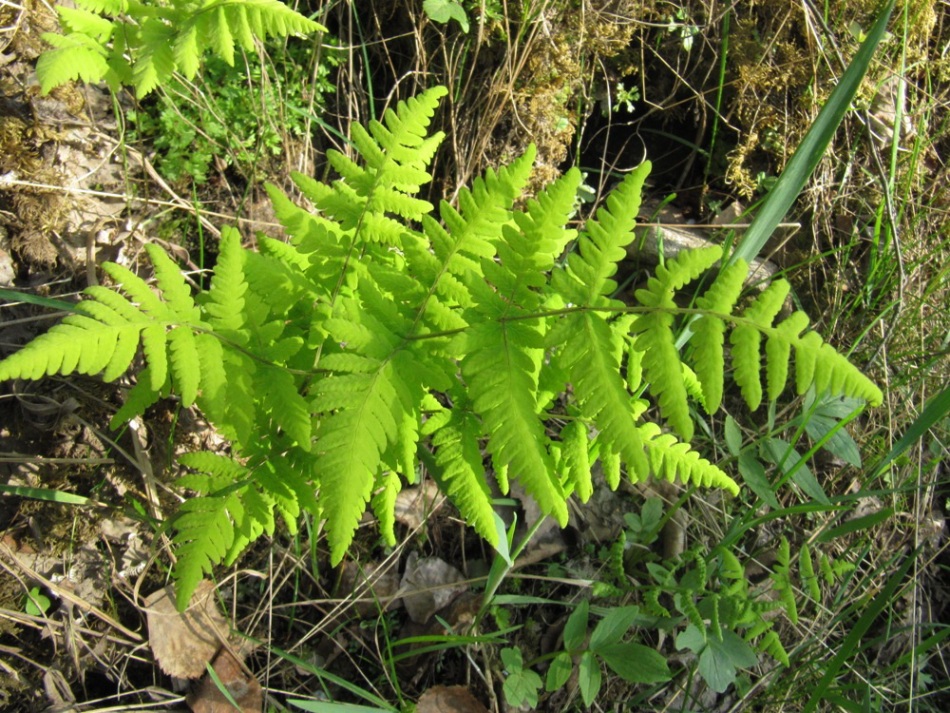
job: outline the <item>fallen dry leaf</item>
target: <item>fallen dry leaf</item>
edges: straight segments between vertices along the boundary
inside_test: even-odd
[[[343,565],[336,597],[347,598],[355,594],[358,598],[355,605],[358,616],[365,618],[377,615],[380,611],[395,605],[398,600],[395,599],[399,586],[399,575],[395,566],[381,569],[382,564],[372,563],[364,565],[354,561],[348,561]]]
[[[176,610],[174,586],[169,585],[151,594],[145,599],[150,645],[154,656],[162,670],[169,675],[180,678],[196,678],[205,673],[206,667],[228,636],[229,630],[227,622],[217,609],[214,597],[214,585],[205,579],[199,585],[187,610],[181,613]]]
[[[457,569],[440,558],[434,557],[420,559],[414,551],[409,555],[400,588],[403,594],[403,602],[410,617],[415,623],[424,623],[437,611],[446,606],[462,592],[467,589],[462,573]]]
[[[436,686],[427,690],[420,698],[417,704],[416,713],[488,713],[487,709],[481,704],[465,686]]]
[[[263,705],[263,692],[258,680],[245,672],[240,663],[227,649],[222,649],[214,661],[213,668],[220,681],[237,703],[242,713],[260,713]],[[186,701],[194,713],[235,713],[235,708],[209,675],[205,675],[197,689],[186,697]]]
[[[407,526],[411,530],[420,529],[428,516],[439,509],[445,501],[445,496],[441,494],[435,482],[427,479],[421,486],[414,486],[406,488],[397,494],[394,509],[395,520]]]

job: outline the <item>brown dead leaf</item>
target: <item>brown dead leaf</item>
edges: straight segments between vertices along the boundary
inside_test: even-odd
[[[415,623],[424,623],[437,611],[446,606],[462,592],[467,589],[462,573],[457,569],[440,558],[434,557],[420,559],[414,551],[409,555],[401,584],[403,595],[403,602],[410,617]]]
[[[428,516],[439,509],[445,501],[445,496],[441,494],[435,482],[427,479],[421,486],[413,486],[400,491],[397,495],[394,508],[396,521],[400,522],[412,530],[419,529],[425,521]]]
[[[358,598],[355,604],[357,615],[363,618],[371,617],[395,605],[398,600],[395,599],[399,586],[399,576],[395,566],[382,569],[382,565],[375,563],[363,565],[354,561],[348,561],[343,565],[336,597],[347,598],[355,594]]]
[[[169,585],[151,594],[145,599],[150,644],[154,656],[162,670],[169,675],[180,678],[196,678],[205,673],[206,667],[228,636],[229,629],[228,624],[215,605],[214,585],[205,579],[199,585],[187,610],[181,613],[176,610],[174,586]]]
[[[416,713],[488,713],[488,711],[473,695],[465,686],[436,686],[427,690],[420,698],[417,704]]]
[[[237,703],[242,713],[260,713],[263,705],[263,692],[258,680],[245,672],[240,663],[227,649],[222,649],[214,661],[213,668],[220,681]],[[194,713],[235,713],[235,708],[209,675],[205,675],[197,689],[186,697],[186,701]]]

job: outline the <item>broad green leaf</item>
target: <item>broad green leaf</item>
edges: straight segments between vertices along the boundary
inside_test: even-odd
[[[737,423],[731,415],[727,415],[725,419],[724,428],[724,437],[729,451],[732,456],[737,457],[740,455],[742,442],[742,435]]]
[[[666,660],[661,654],[653,649],[643,645],[631,642],[613,644],[600,648],[596,652],[613,671],[627,681],[633,683],[655,683],[670,680],[671,676]]]
[[[774,509],[779,509],[779,504],[772,486],[769,481],[764,467],[749,449],[739,454],[738,465],[739,473],[745,483],[761,500]]]
[[[586,637],[589,617],[589,604],[587,600],[583,600],[570,615],[564,629],[564,641],[565,647],[568,652],[577,652],[583,645]]]
[[[585,706],[590,707],[597,696],[600,690],[602,683],[602,674],[599,662],[591,651],[587,651],[582,654],[579,665],[579,674],[578,681],[582,696]]]
[[[639,607],[635,606],[612,608],[595,627],[590,640],[589,648],[599,654],[602,648],[619,642],[639,615]]]
[[[513,648],[506,648],[501,650],[501,656],[508,673],[503,686],[504,693],[509,704],[516,707],[520,707],[524,705],[534,708],[538,705],[538,693],[543,684],[539,675],[531,669],[524,669],[522,655],[519,649]]]
[[[813,500],[826,505],[831,503],[814,474],[807,466],[798,452],[787,442],[778,438],[770,438],[765,443],[764,454],[771,462],[780,467],[784,474],[792,480],[807,495]]]
[[[559,689],[569,680],[573,667],[573,662],[569,653],[562,651],[553,659],[549,667],[546,680],[545,689],[548,693]]]

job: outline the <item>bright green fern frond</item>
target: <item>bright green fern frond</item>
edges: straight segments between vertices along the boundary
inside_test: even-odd
[[[306,451],[311,451],[311,421],[310,410],[306,401],[300,394],[293,375],[285,369],[267,366],[262,366],[258,369],[255,379],[262,401],[276,423],[283,430],[295,441],[296,445]]]
[[[435,458],[437,464],[441,469],[434,472],[441,490],[445,493],[468,523],[487,541],[493,545],[497,545],[497,530],[495,526],[491,496],[483,463],[483,456],[479,443],[480,427],[478,421],[470,411],[457,407],[452,410],[448,421],[438,428],[433,428],[437,422],[437,415],[424,425],[425,434],[433,434],[432,443],[436,449]]]
[[[714,283],[703,296],[697,300],[697,307],[718,314],[707,314],[700,317],[692,323],[693,335],[693,366],[702,386],[706,411],[711,414],[718,410],[722,400],[725,363],[723,346],[726,324],[719,315],[730,314],[742,290],[744,280],[748,271],[748,264],[743,260],[739,259],[723,270]]]
[[[721,488],[733,495],[739,495],[739,486],[735,481],[719,468],[700,456],[688,443],[678,442],[673,435],[662,433],[656,424],[647,421],[641,427],[652,470],[655,476],[674,482],[678,479],[685,484],[692,484],[699,488]]]
[[[809,321],[805,313],[798,311],[777,325],[769,334],[766,344],[766,369],[767,397],[770,402],[778,399],[786,384],[792,344],[798,342],[800,333],[808,327]]]
[[[177,389],[181,397],[182,404],[186,409],[196,401],[200,377],[200,360],[197,349],[197,345],[194,334],[190,327],[176,327],[168,333],[169,360]]]
[[[616,282],[610,279],[616,272],[618,262],[626,257],[625,247],[634,239],[633,229],[639,210],[643,184],[651,169],[651,162],[646,162],[628,175],[609,195],[605,207],[599,208],[595,220],[589,221],[577,242],[577,250],[569,255],[565,268],[557,269],[552,275],[552,283],[564,299],[574,304],[595,306],[607,303],[603,300],[617,289]]]
[[[371,506],[378,519],[380,532],[384,542],[390,546],[395,546],[397,542],[394,529],[395,521],[394,515],[396,499],[402,488],[402,483],[398,474],[387,469],[380,475],[375,492],[371,500]]]
[[[173,571],[177,581],[176,600],[179,611],[186,608],[193,592],[206,574],[211,574],[215,565],[223,561],[233,545],[235,536],[232,512],[244,513],[237,492],[231,492],[221,497],[204,496],[191,498],[183,502],[174,521],[176,532],[173,540],[177,546],[176,551],[178,562]]]
[[[587,425],[579,420],[572,420],[565,425],[560,434],[561,448],[561,457],[558,469],[565,475],[565,490],[570,489],[584,504],[588,501],[593,493],[593,482],[590,459],[590,442]]]
[[[152,382],[150,376],[150,369],[147,367],[139,373],[138,381],[127,394],[125,402],[110,421],[110,428],[117,429],[134,418],[143,414],[145,410],[170,393],[166,382],[163,389],[157,391],[152,388]]]
[[[135,84],[137,98],[141,99],[170,77],[176,69],[176,62],[173,50],[175,46],[176,30],[157,18],[148,18],[142,25],[140,33],[141,45],[133,64],[133,80]]]
[[[94,13],[117,15],[124,13],[128,10],[129,0],[75,0],[75,4],[79,7]]]
[[[790,289],[789,283],[784,280],[777,280],[764,290],[743,313],[742,317],[752,323],[738,323],[730,334],[735,383],[740,387],[742,395],[751,409],[757,409],[762,399],[760,348],[762,331],[771,327],[773,320],[781,309]]]
[[[396,377],[389,362],[385,362],[373,373],[326,377],[315,386],[314,410],[325,414],[316,433],[315,449],[318,455],[315,470],[320,483],[320,502],[324,513],[331,552],[331,562],[335,565],[341,561],[353,539],[357,525],[370,499],[383,454],[397,437],[396,411],[399,401],[393,382]]]
[[[154,320],[169,323],[174,323],[178,320],[177,316],[167,303],[161,300],[152,290],[146,282],[125,267],[112,263],[104,263],[103,270],[117,283],[117,287],[129,297],[136,308],[141,310]]]
[[[194,323],[198,321],[200,316],[191,295],[191,291],[180,268],[168,255],[163,249],[153,244],[147,244],[146,249],[154,269],[158,287],[165,301],[174,313],[177,322]]]
[[[40,55],[36,68],[42,92],[46,94],[55,87],[77,79],[92,83],[102,80],[109,71],[106,48],[94,38],[80,33],[73,33],[66,36],[49,33],[43,35],[43,39],[55,48]]]
[[[106,43],[112,34],[114,27],[113,23],[99,14],[82,9],[58,6],[57,13],[60,18],[60,22],[67,35],[74,33],[80,33],[100,43]]]
[[[676,258],[657,268],[656,275],[648,280],[648,288],[636,290],[636,298],[643,306],[656,308],[656,311],[644,313],[637,318],[632,327],[632,332],[637,335],[636,348],[643,352],[642,365],[653,394],[657,399],[663,416],[684,440],[690,440],[693,433],[693,423],[689,413],[681,360],[673,332],[674,316],[669,310],[676,310],[675,292],[697,278],[721,258],[721,247],[711,247],[693,251],[683,251]]]
[[[471,329],[467,336],[466,356],[462,362],[462,373],[469,387],[474,409],[482,419],[488,438],[488,449],[496,465],[507,466],[511,475],[517,477],[545,514],[550,514],[563,526],[567,521],[567,511],[563,489],[555,474],[554,462],[548,450],[544,427],[537,412],[536,394],[537,390],[536,373],[543,355],[541,335],[529,321],[512,322],[484,322]]]
[[[630,469],[633,481],[647,479],[649,471],[643,443],[632,408],[632,398],[627,391],[621,375],[619,361],[616,356],[610,327],[599,314],[592,312],[579,312],[566,316],[563,334],[571,334],[559,356],[572,384],[574,396],[584,418],[589,420],[601,433],[601,438],[614,444],[613,450],[618,451]]]
[[[248,288],[244,272],[245,255],[240,243],[240,234],[234,229],[228,226],[222,230],[220,249],[207,301],[202,305],[213,328],[218,332],[240,343],[246,342],[246,336],[240,333],[244,323],[245,294]]]

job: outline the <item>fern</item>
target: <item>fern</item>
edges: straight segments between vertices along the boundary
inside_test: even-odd
[[[44,53],[37,62],[37,73],[43,93],[76,78],[89,83],[106,80],[114,90],[124,83],[134,84],[139,99],[167,82],[177,70],[190,80],[197,74],[202,54],[211,51],[233,67],[235,46],[252,52],[255,39],[263,41],[269,36],[281,37],[327,31],[324,27],[292,10],[278,0],[175,0],[144,2],[133,0],[77,0],[78,9],[65,7],[57,8],[65,35],[47,33],[42,37],[55,48]]]
[[[179,484],[191,493],[174,520],[180,605],[215,566],[233,562],[249,543],[282,527],[293,529],[301,512],[324,520],[333,564],[343,559],[368,506],[376,512],[384,540],[394,540],[394,497],[424,464],[464,517],[488,542],[497,542],[488,477],[506,493],[510,478],[517,479],[545,513],[564,524],[570,493],[585,501],[592,493],[591,470],[598,461],[609,485],[653,476],[736,494],[740,489],[728,474],[691,448],[692,398],[714,413],[722,399],[729,337],[735,382],[753,409],[761,400],[764,351],[767,395],[774,400],[784,391],[794,353],[796,389],[824,388],[880,403],[878,387],[814,333],[801,312],[775,324],[789,287],[780,281],[737,310],[747,266],[739,260],[713,279],[691,309],[678,306],[679,293],[722,260],[719,247],[683,253],[659,268],[631,305],[617,299],[614,276],[632,234],[649,163],[629,175],[581,230],[568,227],[581,174],[574,170],[516,209],[533,164],[534,149],[459,191],[457,203],[433,205],[419,197],[442,134],[428,130],[445,90],[439,86],[397,106],[365,129],[353,127],[353,153],[328,155],[340,177],[328,184],[296,174],[294,180],[315,211],[296,205],[274,187],[267,188],[291,242],[261,239],[259,253],[242,248],[237,230],[225,228],[208,290],[195,294],[163,250],[149,246],[154,285],[115,264],[105,268],[116,288],[91,287],[72,315],[0,364],[0,379],[100,373],[111,381],[141,363],[138,380],[112,422],[117,427],[169,394],[198,407],[231,443],[231,457],[192,454],[181,461],[194,471]],[[140,40],[152,30],[166,37],[165,54],[141,65],[158,78],[162,61],[189,71],[195,43],[209,42],[220,53],[252,36],[300,27],[263,18],[270,3],[245,3],[246,29],[230,2],[156,8],[140,25]],[[82,9],[99,14],[115,13],[118,1],[87,0]],[[186,10],[205,19],[171,27],[166,19]],[[687,350],[678,346],[678,330],[690,327],[694,335]],[[646,417],[654,404],[675,435]],[[218,24],[219,34],[188,33],[202,22]],[[135,61],[149,44],[143,40],[130,55]],[[680,603],[695,620],[690,600]]]

